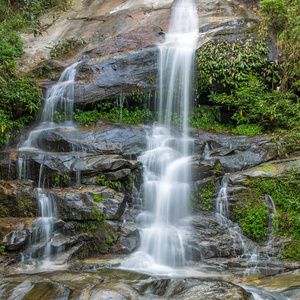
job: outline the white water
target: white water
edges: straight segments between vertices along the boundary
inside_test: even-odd
[[[35,129],[30,133],[28,138],[19,150],[22,151],[35,150],[39,149],[39,138],[42,133],[58,127],[73,127],[72,119],[74,100],[74,87],[76,72],[76,68],[79,63],[76,63],[65,69],[58,81],[58,82],[49,89],[46,95],[45,105],[42,112],[41,121]],[[43,162],[40,167],[38,186],[38,192],[40,219],[35,222],[35,228],[31,236],[28,247],[23,254],[24,262],[30,262],[34,259],[38,258],[43,264],[49,262],[50,262],[51,248],[51,241],[53,237],[54,224],[56,220],[56,206],[54,200],[42,190],[44,180],[43,171]],[[26,158],[18,157],[18,165],[19,179],[26,178]],[[55,123],[55,114],[59,114],[60,118],[59,122]],[[77,181],[80,181],[80,173],[76,173]],[[26,152],[23,153],[26,157]]]
[[[33,260],[38,259],[41,263],[50,262],[51,246],[51,241],[53,234],[54,225],[57,219],[56,216],[56,208],[55,201],[40,188],[38,188],[39,206],[39,212],[41,217],[34,223],[34,229],[31,235],[28,247],[23,253],[23,260],[25,263],[29,263]]]
[[[79,63],[75,63],[69,67],[64,70],[57,83],[54,85],[47,91],[44,108],[43,108],[41,117],[41,121],[37,127],[32,131],[30,133],[28,138],[23,145],[19,150],[25,150],[38,149],[38,141],[40,134],[49,130],[54,129],[58,127],[73,127],[72,118],[74,102],[74,88],[76,72],[76,68]],[[55,121],[55,117],[59,117],[60,122],[56,123]]]
[[[272,257],[269,256],[269,253],[272,253],[274,238],[272,234],[272,223],[273,219],[276,214],[276,210],[274,202],[270,196],[266,195],[265,201],[268,205],[271,212],[270,212],[268,228],[269,228],[269,236],[267,241],[266,252],[263,258],[260,253],[259,248],[260,246],[255,244],[254,242],[246,238],[243,234],[242,230],[237,223],[232,222],[229,218],[229,213],[227,192],[228,184],[228,178],[225,176],[222,181],[222,185],[218,194],[216,205],[216,219],[218,220],[219,224],[227,228],[234,239],[234,252],[236,242],[241,243],[243,250],[242,256],[247,260],[247,267],[244,273],[247,275],[259,273],[259,267],[268,268],[268,264]]]
[[[126,268],[137,269],[157,273],[167,273],[172,272],[173,268],[179,268],[184,266],[186,257],[185,248],[185,238],[188,228],[188,222],[190,194],[189,144],[191,140],[188,136],[188,117],[189,103],[191,99],[191,89],[195,47],[198,34],[197,13],[194,2],[190,0],[178,0],[173,8],[169,32],[166,36],[165,43],[160,46],[160,91],[159,120],[163,125],[153,127],[148,136],[148,149],[139,159],[144,165],[144,182],[142,188],[142,211],[137,218],[140,231],[140,248],[121,267]],[[173,114],[179,115],[183,119],[182,129],[175,137],[170,127]]]

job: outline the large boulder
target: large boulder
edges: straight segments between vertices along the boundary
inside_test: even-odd
[[[31,232],[34,226],[34,218],[0,218],[0,244],[4,246],[6,250],[12,251],[19,250],[28,240],[30,236],[30,232]]]
[[[81,221],[103,219],[113,219],[118,217],[121,212],[123,206],[124,194],[117,192],[110,188],[103,186],[86,186],[78,189],[70,188],[46,190],[48,194],[53,195],[57,206],[57,213],[58,217],[64,220]]]
[[[258,136],[254,137],[240,136],[234,136],[224,133],[210,133],[199,130],[194,130],[191,134],[195,140],[194,145],[194,150],[195,154],[204,154],[205,145],[208,145],[209,149],[209,154],[211,158],[217,158],[221,164],[217,170],[226,173],[235,172],[245,170],[271,160],[278,156],[278,145],[272,141],[272,136]]]

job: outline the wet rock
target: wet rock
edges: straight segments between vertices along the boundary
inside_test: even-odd
[[[220,225],[216,219],[214,214],[205,213],[201,213],[201,215],[195,215],[190,218],[191,229],[188,234],[186,238],[186,246],[188,250],[188,259],[194,261],[201,259],[206,259],[220,257],[234,257],[242,254],[244,249],[244,245],[242,241],[236,236],[229,231],[225,226]],[[254,246],[250,242],[249,247]]]
[[[37,192],[34,188],[34,184],[29,181],[23,183],[15,181],[0,181],[0,211],[2,217],[9,217],[7,216],[16,217],[32,217],[37,216],[38,212],[38,197]]]
[[[11,251],[20,249],[27,241],[29,237],[29,235],[27,231],[13,231],[3,237],[2,244],[7,250]]]
[[[112,189],[107,187],[88,186],[86,187],[82,187],[79,189],[66,188],[64,189],[52,189],[47,191],[48,193],[53,195],[55,199],[57,206],[57,213],[59,217],[65,220],[72,220],[76,221],[81,220],[97,220],[101,214],[105,214],[106,218],[110,219],[116,217],[118,210],[122,203],[124,199],[124,194],[116,192]],[[100,195],[101,201],[100,202],[94,201],[94,197],[97,195]]]
[[[18,250],[28,241],[31,230],[32,232],[34,219],[32,218],[0,218],[0,243],[5,246],[7,250],[11,251]]]
[[[120,228],[119,232],[119,236],[117,240],[112,249],[112,252],[118,254],[128,254],[133,252],[139,245],[140,238],[139,235],[139,231],[136,226],[135,223],[131,222],[126,222],[125,224],[123,223]]]
[[[192,135],[195,140],[195,147],[194,149],[195,153],[203,153],[205,144],[208,144],[211,150],[210,153],[211,157],[218,158],[221,164],[220,170],[225,173],[239,171],[249,169],[260,164],[268,161],[277,157],[278,151],[276,143],[270,141],[272,137],[259,136],[255,137],[237,136],[231,136],[225,133],[219,134],[208,133],[203,131],[199,131],[193,130]]]
[[[122,94],[123,97],[128,96],[132,94],[133,89],[139,88],[139,90],[148,91],[154,88],[151,78],[155,78],[158,72],[157,67],[158,48],[152,48],[131,54],[123,58],[112,59],[94,64],[90,66],[85,66],[79,76],[82,77],[87,76],[83,73],[93,74],[93,80],[90,80],[86,85],[77,85],[75,92],[75,102],[85,103],[94,102],[96,98],[98,100],[116,98]],[[94,49],[92,54],[96,55],[96,51]]]
[[[75,272],[67,271],[45,272],[34,275],[10,275],[1,277],[1,296],[8,300],[11,297],[21,297],[31,299],[54,299],[58,299],[72,295],[73,299],[98,299],[102,298],[125,299],[151,299],[155,298],[172,299],[203,299],[214,300],[225,299],[248,300],[252,299],[250,295],[243,288],[228,282],[212,278],[210,279],[181,278],[156,277],[123,270],[111,269],[103,269],[96,272]]]
[[[135,159],[140,153],[146,149],[146,133],[144,127],[136,126],[122,125],[122,126],[106,121],[99,121],[97,124],[86,127],[78,127],[72,130],[63,129],[63,128],[52,130],[39,137],[40,143],[39,148],[45,151],[56,152],[67,152],[74,151],[90,153],[105,154],[119,154],[126,158]],[[62,142],[64,146],[60,146]]]
[[[218,158],[213,158],[204,160],[202,156],[198,155],[193,157],[191,163],[192,180],[195,181],[212,176],[217,172],[218,164],[220,168],[220,162]]]
[[[52,252],[56,253],[59,251],[60,253],[60,251],[68,249],[70,246],[74,245],[77,241],[77,239],[73,237],[73,238],[68,237],[60,235],[56,235],[52,238],[51,243]]]
[[[114,172],[109,172],[105,173],[105,177],[109,180],[115,181],[124,179],[125,178],[130,175],[131,171],[132,170],[128,169],[124,168],[125,169],[118,170]]]

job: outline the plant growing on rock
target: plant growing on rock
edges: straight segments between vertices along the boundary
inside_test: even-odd
[[[120,190],[122,186],[120,181],[115,181],[107,180],[105,176],[106,175],[101,174],[96,177],[96,184],[98,185],[111,187],[111,188],[119,191]]]
[[[213,196],[215,195],[216,191],[216,179],[212,179],[199,188],[197,192],[191,195],[191,210],[194,211],[198,208],[204,211],[210,211],[213,207]]]
[[[239,223],[243,231],[250,236],[253,240],[258,241],[262,241],[266,240],[267,223],[267,219],[269,214],[268,210],[266,208],[266,203],[262,200],[258,194],[251,194],[253,195],[248,195],[242,198],[242,201],[238,203],[235,207],[233,211],[233,216],[235,220]]]
[[[80,37],[79,38],[73,37],[71,37],[64,40],[60,41],[55,45],[52,48],[50,52],[51,57],[55,57],[60,58],[64,57],[72,51],[74,51],[78,49],[80,47],[88,43],[86,40]]]

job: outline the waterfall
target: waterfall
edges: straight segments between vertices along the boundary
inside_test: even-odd
[[[22,146],[19,150],[24,151],[22,150],[38,149],[38,140],[41,133],[49,130],[57,128],[59,123],[59,127],[73,127],[72,119],[74,100],[74,88],[76,72],[76,69],[79,63],[77,62],[65,69],[59,79],[57,83],[52,86],[47,92],[45,100],[45,104],[43,110],[42,109],[41,121],[38,125],[34,130],[30,132],[29,136]]]
[[[173,8],[169,31],[163,44],[159,46],[160,54],[159,60],[160,72],[160,82],[159,125],[153,127],[148,134],[148,150],[138,158],[144,165],[144,181],[142,187],[142,211],[137,218],[141,240],[139,249],[121,266],[124,268],[139,269],[156,272],[160,272],[185,266],[185,238],[188,227],[190,192],[189,147],[192,141],[188,136],[188,117],[189,103],[191,99],[191,91],[194,57],[195,50],[198,33],[198,18],[195,3],[191,0],[178,0]],[[176,134],[171,130],[172,118],[174,114],[182,119],[182,129]]]
[[[44,106],[41,117],[41,121],[35,129],[31,131],[28,138],[19,150],[24,153],[18,159],[18,167],[19,179],[26,178],[26,154],[28,150],[39,150],[39,138],[40,134],[49,130],[59,127],[73,127],[72,119],[74,100],[74,89],[76,70],[79,63],[75,63],[64,70],[57,83],[52,86],[47,92]],[[23,262],[30,262],[34,259],[40,259],[41,262],[49,262],[52,251],[51,243],[54,235],[54,225],[57,219],[56,212],[56,205],[53,198],[42,190],[44,182],[43,171],[43,162],[40,167],[38,186],[39,211],[40,217],[35,223],[35,227],[31,235],[27,248],[23,253]],[[77,182],[80,182],[80,173],[76,172]]]

